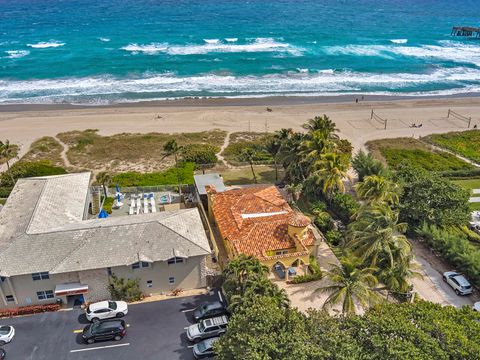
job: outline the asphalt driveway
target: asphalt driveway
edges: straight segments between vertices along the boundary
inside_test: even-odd
[[[187,360],[193,359],[191,345],[185,335],[185,328],[191,324],[191,310],[202,302],[210,300],[218,300],[218,294],[214,294],[189,297],[139,304],[129,305],[129,312],[124,319],[128,325],[127,334],[121,341],[110,341],[100,342],[90,345],[84,343],[81,336],[81,331],[88,323],[82,310],[76,310],[47,313],[9,319],[0,319],[0,325],[14,325],[16,332],[13,341],[3,347],[7,352],[7,359],[42,360],[63,359],[82,360],[80,359],[120,360],[124,359]]]

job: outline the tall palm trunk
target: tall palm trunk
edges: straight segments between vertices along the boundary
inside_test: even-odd
[[[277,183],[278,181],[278,174],[277,159],[277,154],[275,154],[273,158],[274,162],[275,170],[275,179]]]
[[[178,166],[177,153],[174,154],[174,155],[176,171],[178,187],[179,191],[180,198],[182,196],[182,192],[180,180],[179,170]]]
[[[253,161],[250,161],[250,165],[253,177],[254,183],[257,184],[257,180],[256,175],[254,171],[253,165]]]

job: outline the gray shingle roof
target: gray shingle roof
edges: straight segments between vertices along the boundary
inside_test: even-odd
[[[102,219],[82,220],[85,203],[86,193],[79,191],[83,197],[83,203],[71,198],[71,193],[75,188],[70,187],[70,191],[58,177],[25,179],[18,181],[4,208],[0,213],[0,276],[11,276],[46,271],[53,273],[60,273],[133,264],[138,261],[163,261],[175,256],[189,257],[209,254],[211,250],[197,208],[166,212]],[[85,185],[82,178],[75,173],[62,178],[68,183],[81,187]],[[49,211],[53,216],[48,217]],[[71,176],[76,179],[67,179]],[[88,181],[86,187],[88,192]]]

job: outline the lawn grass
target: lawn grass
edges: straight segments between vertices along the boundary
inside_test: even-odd
[[[476,202],[478,203],[469,203],[470,210],[473,211],[480,211],[480,203]]]
[[[165,171],[161,172],[142,173],[138,172],[128,172],[116,174],[112,179],[112,184],[117,184],[123,187],[159,186],[162,185],[177,185],[179,180],[181,184],[193,184],[194,181],[193,176],[195,167],[195,163],[180,163],[178,167],[178,178],[177,175],[177,168],[172,167]]]
[[[101,136],[93,129],[82,131],[74,131],[58,134],[58,138],[69,146],[67,156],[70,162],[77,167],[93,170],[106,170],[112,172],[119,172],[131,170],[149,172],[165,170],[173,165],[173,156],[166,157],[163,148],[164,144],[173,137],[179,146],[194,144],[208,144],[220,148],[226,136],[226,131],[216,130],[193,133],[183,133],[169,134],[159,133],[137,134],[124,133],[111,136]]]
[[[453,180],[454,183],[470,191],[473,189],[480,189],[480,178],[475,179],[457,180]]]
[[[252,184],[254,183],[252,173],[250,167],[240,167],[242,168],[227,169],[220,172],[223,178],[226,185],[235,185]],[[275,171],[273,166],[263,165],[254,165],[254,168],[257,179],[257,183],[262,184],[275,184]],[[284,175],[283,173],[283,169],[279,169],[279,179],[282,179]]]
[[[395,168],[403,162],[406,162],[412,165],[420,167],[430,171],[448,171],[469,170],[475,168],[470,164],[465,162],[450,154],[444,152],[436,151],[426,144],[414,138],[396,138],[392,139],[384,139],[371,141],[366,144],[369,150],[374,157],[385,163],[391,168]]]
[[[274,135],[263,133],[241,132],[231,133],[229,144],[222,153],[226,161],[235,165],[244,161],[241,156],[244,149],[249,148],[254,149],[256,153],[255,160],[257,161],[268,162],[272,161],[272,157],[264,149],[264,144]]]
[[[442,134],[434,134],[424,138],[438,146],[443,147],[461,155],[473,161],[480,163],[480,130],[468,130],[470,131],[457,132],[453,132]]]
[[[52,165],[64,167],[65,165],[61,157],[61,152],[63,151],[63,147],[54,137],[46,136],[39,139],[32,143],[28,152],[22,157],[21,161],[29,161],[48,160]]]

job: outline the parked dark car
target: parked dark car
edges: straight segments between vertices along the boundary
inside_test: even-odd
[[[2,360],[6,358],[6,351],[2,348],[0,348],[0,360]]]
[[[193,317],[195,321],[200,321],[200,320],[227,314],[227,311],[224,305],[218,301],[213,302],[207,302],[202,304],[195,309],[193,313]]]
[[[106,320],[97,322],[86,326],[83,331],[83,338],[89,345],[97,341],[110,340],[114,340],[118,341],[122,339],[126,334],[126,325],[124,320],[116,319],[111,320]]]

